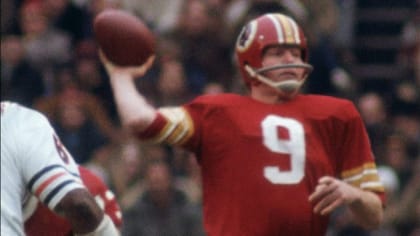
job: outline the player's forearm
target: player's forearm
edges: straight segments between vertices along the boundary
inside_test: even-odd
[[[349,204],[349,207],[352,212],[354,216],[355,221],[362,226],[368,229],[378,228],[382,222],[383,218],[383,212],[382,203],[379,197],[375,194],[371,192],[367,191],[360,190],[359,198],[353,202]]]
[[[131,75],[121,73],[121,74],[114,73],[111,78],[111,85],[113,90],[115,101],[117,106],[121,121],[124,127],[131,129],[129,130],[141,131],[150,125],[154,119],[156,115],[156,111],[137,90],[135,86],[134,81],[130,78],[123,78]]]
[[[72,229],[75,233],[79,233],[81,234],[91,232],[99,225],[102,219],[104,214],[100,208],[96,203],[94,199],[86,189],[75,189],[66,194],[60,201],[54,209],[55,212],[67,219],[72,227]]]

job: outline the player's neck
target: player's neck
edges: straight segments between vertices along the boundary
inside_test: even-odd
[[[251,92],[250,96],[254,99],[260,102],[268,104],[277,104],[285,102],[285,99],[282,98],[281,94],[280,94],[276,91],[272,89],[259,88],[255,88],[255,87],[251,89]]]

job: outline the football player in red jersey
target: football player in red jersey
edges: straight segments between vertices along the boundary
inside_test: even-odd
[[[167,107],[156,109],[147,103],[145,98],[137,91],[134,82],[135,78],[144,75],[153,62],[153,56],[141,67],[119,67],[110,63],[102,54],[101,58],[108,72],[122,122],[135,135],[141,140],[181,146],[195,153],[202,168],[204,218],[205,229],[209,236],[230,235],[252,236],[271,235],[325,235],[330,213],[339,206],[346,206],[352,212],[356,221],[366,228],[378,227],[383,217],[384,192],[376,170],[374,159],[363,122],[354,105],[347,100],[325,96],[299,94],[301,86],[312,69],[308,63],[308,51],[305,37],[299,25],[290,17],[282,14],[265,14],[249,22],[239,35],[236,45],[236,54],[240,71],[249,89],[249,96],[230,94],[199,96],[191,102],[179,107]]]
[[[24,208],[25,225],[25,233],[29,236],[43,236],[47,235],[62,236],[68,236],[73,235],[69,222],[65,219],[55,214],[44,205],[39,203],[39,201],[34,197],[29,200],[29,201]],[[90,170],[82,166],[78,166],[81,178],[86,187],[95,199],[98,204],[103,210],[112,220],[114,224],[117,228],[120,228],[122,224],[122,218],[120,208],[114,195],[108,188],[104,182]]]

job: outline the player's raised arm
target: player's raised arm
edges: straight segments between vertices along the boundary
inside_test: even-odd
[[[111,80],[111,85],[115,98],[122,124],[131,132],[141,132],[152,123],[156,115],[154,108],[147,104],[146,100],[139,94],[134,83],[135,78],[143,76],[150,67],[154,61],[155,43],[155,37],[144,21],[125,11],[117,10],[105,10],[96,16],[94,22],[94,27],[95,38],[99,46],[101,60],[105,66]]]
[[[151,56],[143,65],[136,67],[123,67],[115,65],[106,58],[104,54],[100,52],[100,58],[105,67],[110,78],[110,82],[122,124],[132,132],[138,132],[143,130],[151,124],[156,115],[156,111],[137,90],[134,81],[137,77],[142,77],[152,65],[155,57]]]

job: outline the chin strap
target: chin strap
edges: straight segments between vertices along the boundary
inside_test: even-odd
[[[284,64],[266,67],[256,70],[249,66],[250,65],[245,65],[245,69],[249,74],[250,76],[255,78],[263,83],[268,85],[274,88],[287,95],[293,95],[298,92],[299,88],[302,86],[310,72],[314,69],[312,66],[306,63],[300,63],[298,64]],[[280,69],[284,69],[286,68],[303,68],[307,70],[305,77],[301,80],[294,80],[294,79],[277,82],[275,82],[261,74],[270,70]]]

